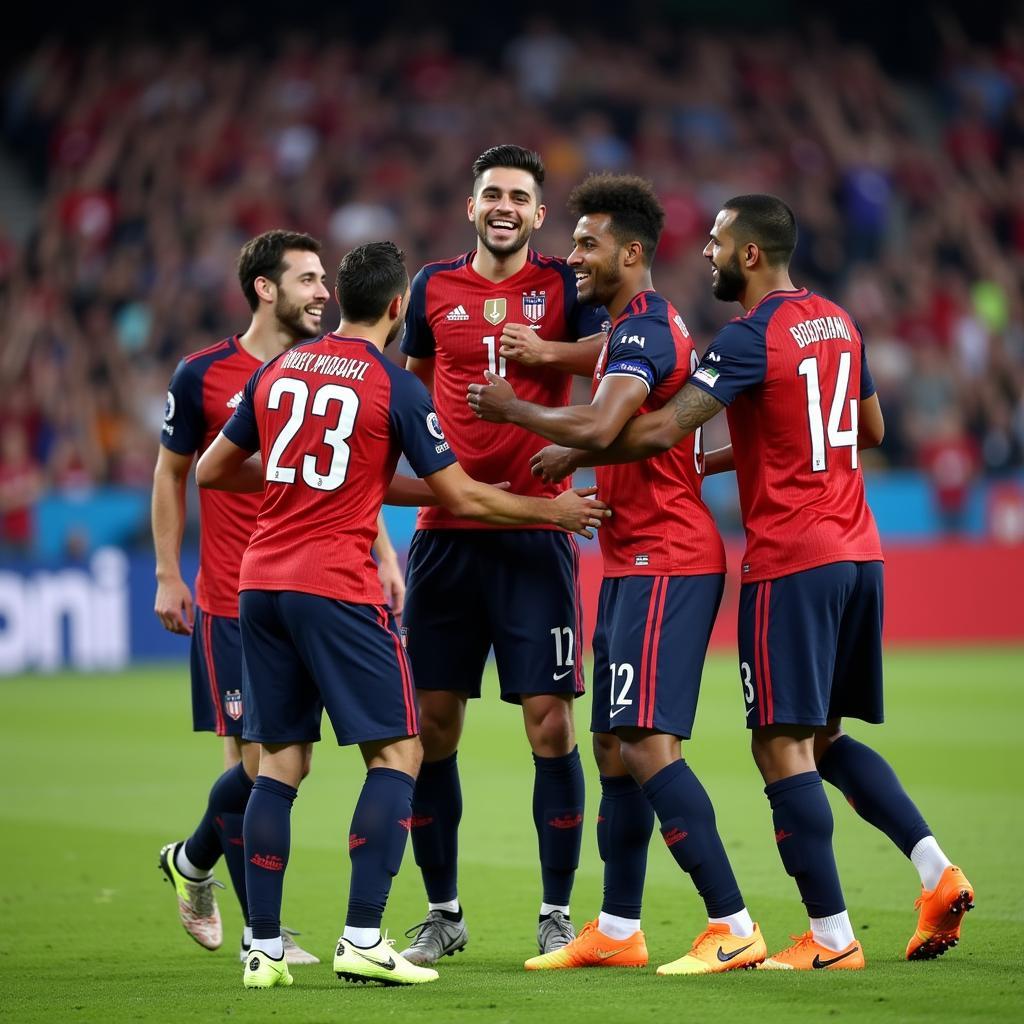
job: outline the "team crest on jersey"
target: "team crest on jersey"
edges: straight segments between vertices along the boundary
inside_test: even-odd
[[[224,698],[224,705],[226,714],[233,720],[237,721],[241,718],[243,711],[242,696],[240,690],[233,690],[225,693]]]
[[[484,318],[490,323],[495,326],[505,320],[507,313],[507,301],[505,297],[485,300],[483,311]]]
[[[522,309],[524,318],[532,323],[537,323],[544,318],[546,310],[546,290],[538,291],[534,289],[529,292],[522,292]]]
[[[243,399],[243,392],[240,390],[226,402],[227,407],[233,409],[237,408]]]
[[[171,421],[174,417],[176,406],[175,398],[172,392],[168,391],[167,393],[164,414],[164,419],[165,423]]]
[[[401,643],[403,648],[407,648],[408,638],[408,628],[404,626],[400,627],[400,637]]]

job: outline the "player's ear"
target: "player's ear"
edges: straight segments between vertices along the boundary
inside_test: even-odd
[[[638,241],[632,241],[624,247],[623,262],[625,266],[634,266],[638,262],[643,260],[644,253],[642,244]]]
[[[388,307],[387,314],[390,321],[394,321],[400,318],[402,314],[404,302],[404,295],[395,295],[392,299]]]
[[[534,220],[533,226],[534,230],[539,229],[543,223],[546,215],[546,206],[542,204],[538,205]]]
[[[467,216],[469,221],[472,222],[475,220],[475,195],[470,195],[467,199]]]
[[[756,243],[750,242],[744,248],[744,262],[747,268],[752,269],[760,262],[760,253],[759,248]]]
[[[263,276],[257,276],[254,281],[253,286],[257,296],[261,301],[268,302],[274,302],[276,298],[276,285],[270,278]]]

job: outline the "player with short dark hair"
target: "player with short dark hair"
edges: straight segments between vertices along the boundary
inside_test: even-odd
[[[457,752],[469,698],[479,697],[488,650],[494,649],[503,701],[520,705],[535,767],[533,814],[538,835],[542,888],[537,936],[541,952],[560,947],[574,936],[568,908],[582,837],[584,778],[575,739],[572,704],[583,689],[582,664],[577,655],[581,618],[578,596],[578,549],[571,535],[545,528],[492,529],[456,516],[440,507],[421,510],[409,555],[405,628],[421,709],[425,759],[414,797],[412,848],[424,878],[428,902],[427,918],[413,929],[408,957],[420,964],[463,949],[469,936],[458,895],[457,838],[462,809]],[[544,223],[543,164],[538,154],[515,145],[498,145],[481,154],[473,164],[473,186],[466,212],[477,233],[476,249],[451,260],[426,265],[414,278],[403,346],[410,369],[431,389],[452,446],[467,471],[481,479],[510,482],[515,492],[554,497],[562,488],[532,478],[521,454],[538,446],[539,438],[517,427],[480,425],[465,404],[466,387],[489,370],[514,382],[522,395],[554,407],[568,403],[573,372],[591,375],[601,344],[604,312],[578,303],[572,273],[563,260],[544,256],[529,248],[530,235]]]
[[[746,909],[718,832],[711,800],[681,754],[681,740],[691,736],[708,642],[723,592],[726,554],[710,513],[700,497],[704,457],[699,433],[648,462],[598,468],[600,492],[616,495],[616,517],[600,535],[604,569],[594,646],[592,729],[602,791],[597,841],[606,870],[601,915],[562,949],[526,961],[527,970],[647,965],[648,953],[640,922],[647,850],[657,812],[663,838],[680,867],[689,874],[706,905],[709,923],[682,958],[658,968],[658,974],[698,974],[752,967],[766,957],[765,942]],[[651,266],[664,219],[663,209],[649,182],[635,176],[603,174],[589,176],[569,197],[569,211],[578,219],[569,260],[581,301],[606,307],[612,320],[608,341],[596,365],[591,405],[549,408],[519,399],[508,382],[490,373],[487,385],[469,385],[469,405],[487,421],[513,423],[565,446],[598,450],[611,444],[632,416],[660,408],[682,385],[699,362],[689,333],[677,310],[652,288]]]
[[[280,914],[283,881],[289,855],[291,810],[325,709],[340,745],[359,744],[368,772],[350,826],[349,847],[352,867],[346,924],[333,963],[339,978],[410,985],[437,979],[436,971],[407,962],[380,934],[381,919],[413,820],[412,793],[422,756],[413,679],[393,614],[383,603],[371,550],[380,509],[402,452],[433,493],[457,515],[500,525],[547,524],[589,536],[606,513],[606,506],[587,498],[595,489],[562,492],[557,498],[522,497],[470,479],[456,462],[426,390],[415,377],[383,356],[384,347],[401,331],[409,290],[401,252],[389,241],[358,246],[341,263],[337,296],[343,319],[336,331],[295,347],[260,368],[249,380],[234,415],[196,465],[199,486],[238,491],[264,491],[260,513],[239,572],[240,621],[245,659],[245,738],[261,744],[259,773],[246,808],[243,829],[252,946],[243,979],[249,989],[292,984],[283,953]]]
[[[632,420],[600,460],[627,461],[668,451],[725,407],[734,444],[722,457],[734,461],[747,540],[739,614],[740,673],[754,757],[764,779],[783,865],[795,880],[811,921],[806,935],[762,964],[768,969],[857,969],[866,962],[849,920],[832,849],[833,819],[821,780],[837,786],[861,816],[885,833],[913,863],[923,884],[917,928],[906,947],[906,959],[933,959],[958,942],[963,914],[973,906],[974,890],[960,869],[951,864],[891,768],[879,754],[842,731],[843,717],[882,722],[882,552],[876,524],[866,501],[858,451],[881,443],[884,423],[858,327],[846,309],[791,282],[788,263],[796,242],[795,219],[785,203],[769,195],[730,198],[719,212],[703,253],[711,265],[714,296],[739,303],[746,312],[721,329],[688,382],[661,410]],[[556,450],[537,456],[541,471],[558,471],[588,462],[592,455]]]
[[[193,728],[223,736],[225,771],[212,786],[205,814],[189,839],[167,845],[161,852],[160,866],[175,888],[180,920],[188,933],[208,950],[220,948],[222,927],[212,870],[223,853],[244,919],[240,956],[244,957],[251,940],[246,898],[241,829],[245,807],[258,766],[258,747],[242,740],[244,712],[237,587],[240,561],[256,522],[260,495],[200,492],[200,562],[195,601],[180,571],[180,545],[185,522],[187,477],[193,463],[230,418],[251,375],[262,363],[319,331],[325,305],[330,298],[320,257],[320,243],[308,234],[274,229],[250,240],[242,247],[237,266],[239,281],[254,314],[247,330],[184,358],[170,383],[153,488],[152,519],[158,583],[154,609],[166,630],[191,637]],[[404,580],[382,520],[376,550],[385,595],[398,613],[404,593]],[[318,963],[318,958],[299,947],[287,930],[284,937],[289,964]]]

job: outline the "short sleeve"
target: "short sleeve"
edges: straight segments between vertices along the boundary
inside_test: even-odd
[[[873,396],[877,390],[875,385],[869,368],[865,344],[862,336],[861,341],[861,368],[860,391],[860,399],[864,400]]]
[[[604,377],[619,375],[631,376],[641,380],[650,392],[675,369],[677,357],[671,332],[667,326],[645,318],[630,318],[616,328],[609,343],[604,373]]]
[[[202,446],[206,433],[206,427],[202,397],[202,379],[184,358],[172,376],[167,394],[164,419],[161,432],[161,443],[165,448],[182,455],[192,455]]]
[[[586,338],[607,331],[611,319],[604,306],[586,305],[574,299],[568,323],[571,336],[567,340],[575,341],[581,338]]]
[[[428,476],[455,463],[456,459],[446,439],[429,394],[419,379],[407,371],[397,369],[391,376],[391,396],[390,419],[392,429],[413,471],[420,477]]]
[[[254,373],[245,386],[242,397],[232,416],[224,426],[222,431],[229,441],[245,451],[254,452],[260,449],[260,442],[254,402],[255,388],[263,368]]]
[[[767,356],[765,336],[755,325],[739,320],[729,323],[716,335],[699,365],[687,382],[705,391],[727,407],[743,392],[762,383],[767,373]]]
[[[425,269],[421,269],[412,282],[409,305],[406,313],[404,334],[400,347],[404,354],[417,358],[429,358],[435,356],[436,346],[435,339],[427,318],[427,299],[426,292],[429,279]]]

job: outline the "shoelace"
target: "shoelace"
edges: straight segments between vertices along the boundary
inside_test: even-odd
[[[418,940],[423,932],[431,925],[440,923],[443,919],[438,917],[429,917],[421,922],[412,926],[404,932],[405,937],[410,938],[414,941]]]
[[[224,884],[212,877],[201,882],[190,882],[186,883],[194,910],[198,916],[205,917],[212,916],[215,901],[212,890],[215,887],[225,889]]]
[[[574,937],[573,934],[571,923],[564,915],[558,914],[548,918],[548,920],[562,938],[563,937],[569,942]]]
[[[701,947],[709,942],[717,941],[722,936],[709,928],[695,938],[690,950],[691,955],[698,953]]]

